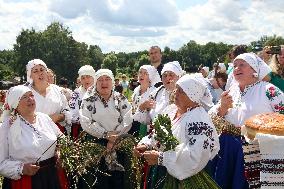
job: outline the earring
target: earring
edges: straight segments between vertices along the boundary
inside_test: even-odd
[[[257,73],[253,73],[253,76],[257,78],[258,78],[258,74]]]

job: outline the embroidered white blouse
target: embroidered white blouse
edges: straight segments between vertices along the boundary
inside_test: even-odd
[[[86,91],[84,87],[80,86],[79,88],[76,88],[72,94],[72,95],[69,101],[69,105],[72,116],[72,123],[80,123],[79,116],[79,111],[82,101],[84,94],[85,96]]]
[[[148,100],[153,92],[156,91],[156,88],[153,86],[147,88],[146,92],[144,92],[141,96],[140,93],[140,84],[139,86],[135,88],[133,93],[132,96],[132,107],[134,114],[134,116],[133,116],[135,121],[136,121],[135,118],[136,115],[135,114],[139,114],[140,111],[138,109],[139,106],[147,100]]]
[[[113,131],[117,131],[120,135],[126,133],[131,129],[133,119],[132,114],[132,109],[130,104],[124,96],[117,92],[112,92],[111,98],[107,102],[102,98],[100,96],[92,86],[88,90],[83,99],[80,111],[79,110],[80,116],[80,122],[83,129],[88,133],[98,138],[102,138],[105,132]]]
[[[36,122],[33,124],[28,123],[25,119],[19,116],[20,121],[21,133],[17,138],[17,140],[13,140],[14,134],[9,123],[8,118],[0,127],[0,142],[1,146],[0,151],[0,175],[4,175],[2,176],[16,180],[21,178],[22,169],[25,163],[35,163],[40,158],[39,162],[45,160],[54,156],[55,154],[56,143],[57,137],[61,136],[62,134],[56,125],[51,119],[48,115],[38,112],[36,114]],[[50,149],[45,152],[43,151],[50,147]]]
[[[233,108],[229,109],[228,113],[224,116],[226,120],[233,124],[237,127],[241,127],[248,118],[257,114],[273,112],[278,112],[284,114],[284,93],[278,88],[272,84],[263,81],[259,81],[251,85],[247,86],[243,92],[241,92],[237,83],[231,86],[229,90],[230,90],[229,94],[232,96],[233,102]],[[210,109],[209,113],[217,114],[217,110],[220,105],[220,102]]]
[[[168,114],[173,123],[172,132],[179,142],[179,145],[173,150],[163,152],[163,161],[159,163],[166,167],[169,174],[176,178],[180,180],[190,177],[199,172],[206,166],[209,160],[213,159],[219,150],[219,141],[217,133],[215,128],[208,114],[203,107],[198,107],[188,111],[182,115],[179,119],[173,120],[177,110],[177,107],[173,104],[167,107],[167,109],[162,113]],[[159,151],[163,151],[163,147],[157,148],[157,142],[154,138],[154,136],[145,136],[139,143],[148,145]]]
[[[31,85],[29,85],[29,86],[33,93],[35,98],[36,104],[36,112],[40,112],[44,113],[48,115],[51,115],[55,113],[59,114],[60,113],[64,113],[65,115],[65,120],[66,122],[68,118],[69,120],[69,116],[66,116],[66,112],[70,113],[70,109],[66,98],[62,92],[60,87],[56,85],[50,84],[50,85],[47,92],[45,97],[41,95],[36,91],[33,89]]]
[[[150,124],[153,119],[167,107],[170,103],[170,97],[171,93],[163,86],[162,86],[153,91],[148,100],[150,99],[154,99],[155,100],[155,104],[154,108],[149,111],[137,111],[134,116],[134,120],[138,121],[138,122],[146,124]]]

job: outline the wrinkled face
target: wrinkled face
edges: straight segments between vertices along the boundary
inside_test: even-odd
[[[139,80],[139,82],[142,86],[149,85],[150,82],[149,75],[146,69],[140,69],[138,74],[139,78],[138,76]]]
[[[171,71],[167,71],[162,74],[162,79],[163,85],[164,85],[166,89],[171,91],[175,89],[175,85],[178,79],[179,79],[177,75],[173,72]]]
[[[281,48],[281,52],[280,55],[277,55],[277,58],[279,62],[283,67],[284,65],[284,48]]]
[[[112,80],[109,76],[108,76],[102,75],[104,76],[99,77],[97,81],[96,82],[96,88],[97,92],[101,95],[110,95],[113,87]]]
[[[234,69],[233,73],[235,78],[238,83],[243,84],[248,84],[252,83],[255,79],[255,76],[254,78],[253,73],[256,73],[252,67],[245,61],[240,59],[239,59],[235,61],[234,62]]]
[[[21,97],[21,98],[18,105],[17,110],[21,116],[22,115],[29,113],[34,112],[36,107],[34,96],[32,92],[30,91],[26,93]]]
[[[82,75],[80,79],[81,83],[82,86],[86,89],[87,89],[93,85],[94,83],[94,78],[92,76],[88,75]]]
[[[192,103],[192,102],[187,95],[182,89],[179,85],[176,85],[175,94],[175,103],[178,108],[183,108],[187,106],[187,105]]]
[[[162,55],[160,51],[160,49],[156,48],[151,48],[149,51],[149,56],[151,64],[160,63],[161,61]]]
[[[40,65],[37,65],[33,67],[31,71],[31,77],[33,81],[35,84],[45,82],[49,81],[48,80],[47,70],[44,66]]]

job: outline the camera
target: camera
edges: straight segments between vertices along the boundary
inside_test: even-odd
[[[271,46],[267,48],[269,49],[265,52],[268,54],[280,54],[281,52],[281,46]]]

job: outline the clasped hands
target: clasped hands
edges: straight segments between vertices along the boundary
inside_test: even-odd
[[[143,144],[137,146],[132,150],[134,150],[134,154],[135,156],[144,158],[145,160],[148,164],[149,165],[157,165],[158,163],[158,159],[160,152],[159,152],[155,150],[147,150],[147,146]]]

